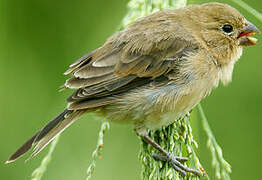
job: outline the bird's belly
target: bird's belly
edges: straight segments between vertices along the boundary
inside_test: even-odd
[[[177,119],[184,116],[187,113],[196,105],[200,102],[200,100],[204,97],[206,93],[206,89],[199,88],[190,88],[191,90],[187,91],[180,89],[176,89],[172,86],[166,86],[159,89],[147,90],[149,89],[141,89],[137,92],[129,93],[125,96],[121,97],[118,102],[107,106],[104,110],[107,119],[112,122],[123,123],[131,123],[136,125],[138,124],[147,128],[152,129],[157,129],[172,123]]]
[[[159,110],[155,110],[155,113],[153,112],[147,116],[145,121],[144,122],[145,126],[150,129],[157,129],[164,126],[168,125],[174,122],[176,119],[184,117],[190,110],[194,108],[194,106],[198,104],[203,97],[203,94],[200,92],[193,92],[189,94],[182,95],[176,99],[172,99],[175,101],[173,103],[167,104],[166,104],[164,109],[162,105],[155,107]],[[158,109],[158,107],[162,107],[162,109]]]

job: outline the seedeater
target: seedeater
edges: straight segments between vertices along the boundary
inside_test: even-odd
[[[187,171],[199,175],[199,171],[187,168],[179,162],[186,160],[174,156],[163,149],[147,135],[147,129],[157,129],[170,124],[177,119],[182,117],[193,108],[218,85],[220,81],[224,84],[230,83],[235,62],[240,58],[244,46],[255,45],[257,41],[252,35],[259,33],[258,28],[248,21],[235,9],[229,5],[218,3],[208,3],[200,5],[191,5],[181,9],[160,11],[139,19],[131,24],[125,29],[111,36],[102,46],[87,54],[71,65],[65,74],[73,74],[65,83],[65,88],[74,89],[74,93],[67,99],[68,105],[66,109],[37,133],[23,145],[9,158],[7,162],[12,162],[27,152],[31,147],[35,146],[31,158],[36,155],[59,134],[74,122],[81,116],[89,112],[94,112],[111,122],[126,123],[132,123],[136,132],[139,136],[158,150],[162,156],[165,156],[172,166],[184,176]]]

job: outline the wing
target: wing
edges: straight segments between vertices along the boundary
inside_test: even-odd
[[[181,32],[185,32],[184,28],[179,26],[173,20],[166,16],[164,12],[158,12],[148,17],[140,19],[126,29],[112,36],[104,45],[81,58],[69,67],[65,74],[72,73],[72,77],[65,82],[65,87],[69,88],[76,89],[72,96],[68,98],[69,108],[74,110],[81,109],[93,108],[109,104],[115,101],[114,95],[124,93],[140,86],[151,85],[157,86],[169,83],[171,76],[174,77],[177,72],[178,65],[189,55],[198,51],[198,44],[192,44],[196,41],[191,37],[181,38]]]

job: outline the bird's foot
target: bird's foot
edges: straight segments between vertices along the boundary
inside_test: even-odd
[[[164,149],[152,139],[147,135],[143,134],[140,134],[144,141],[150,144],[157,150],[160,152],[160,156],[159,154],[153,154],[153,158],[157,160],[165,161],[169,163],[174,169],[180,173],[183,177],[186,176],[186,173],[190,173],[194,174],[199,177],[203,175],[200,172],[200,171],[189,168],[182,164],[184,162],[188,161],[188,158],[182,157],[176,157],[168,152]]]
[[[201,175],[201,173],[199,171],[189,168],[182,164],[183,163],[189,160],[185,157],[178,157],[173,155],[169,153],[167,154],[169,155],[165,156],[160,154],[153,154],[152,157],[156,160],[164,161],[169,163],[176,171],[180,173],[183,177],[186,176],[186,173],[192,173],[200,177]]]

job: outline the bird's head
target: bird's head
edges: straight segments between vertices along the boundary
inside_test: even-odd
[[[220,60],[222,64],[227,63],[233,59],[238,59],[233,57],[242,52],[242,47],[247,46],[256,45],[258,40],[252,36],[260,32],[257,27],[247,20],[239,11],[232,7],[228,5],[219,3],[206,3],[201,5],[196,6],[192,6],[190,13],[190,19],[195,22],[195,28],[198,33],[196,36],[200,37],[209,50]]]

